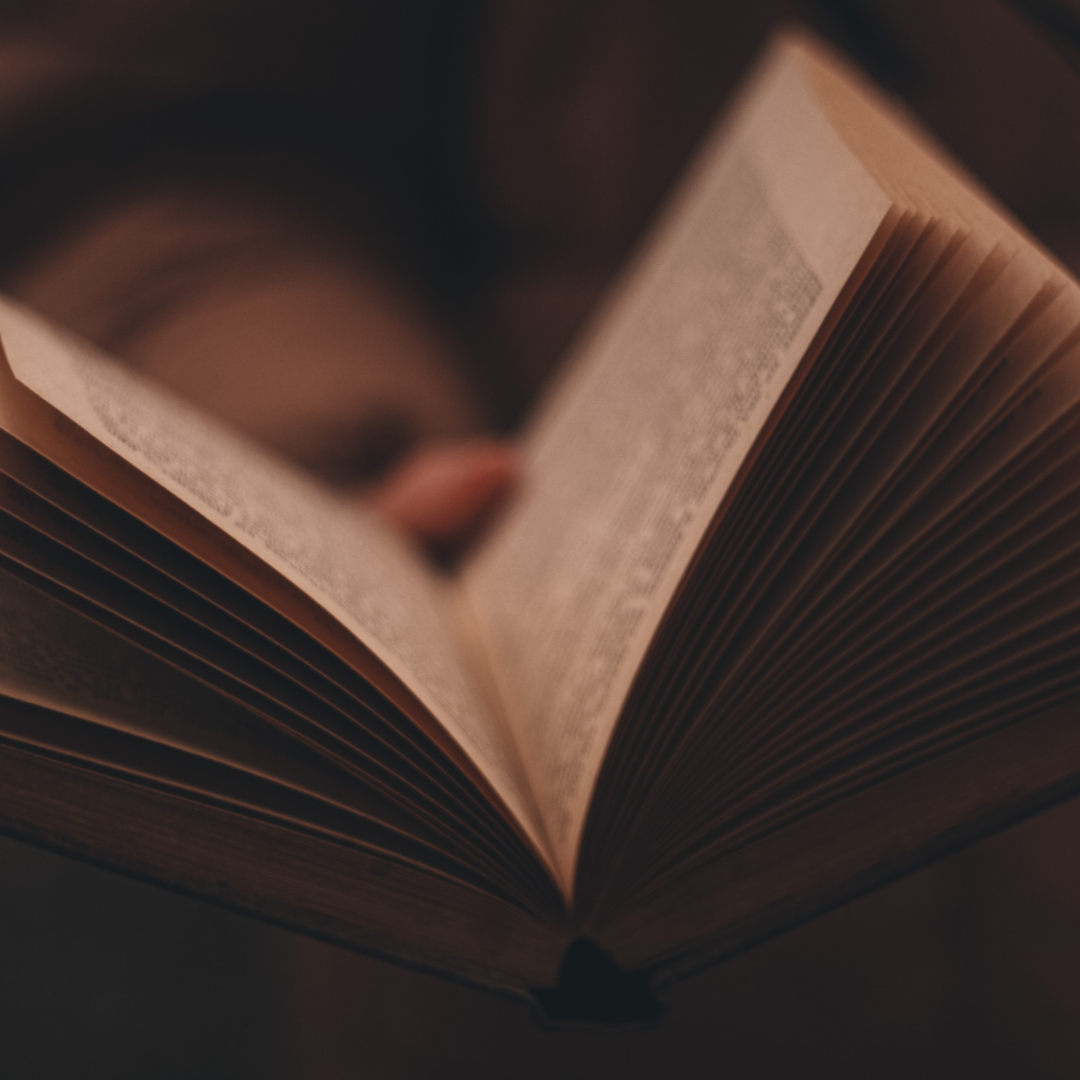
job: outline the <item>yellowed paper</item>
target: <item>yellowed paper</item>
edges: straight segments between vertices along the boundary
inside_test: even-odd
[[[11,301],[0,301],[0,335],[11,371],[24,386],[213,523],[318,602],[398,675],[469,755],[541,849],[542,842],[513,746],[474,674],[475,667],[459,625],[451,587],[371,513],[358,508],[124,368],[85,343],[69,337]]]
[[[795,54],[781,47],[745,94],[732,120],[716,134],[648,250],[527,439],[525,488],[514,509],[468,569],[465,584],[563,872],[570,879],[597,772],[631,683],[660,619],[706,528],[817,330],[890,210],[891,203],[825,121],[807,92]]]

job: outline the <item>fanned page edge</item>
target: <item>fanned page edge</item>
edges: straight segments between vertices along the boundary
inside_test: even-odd
[[[1019,728],[1003,728],[899,774],[842,803],[798,819],[760,842],[752,840],[733,855],[718,857],[715,865],[694,872],[696,910],[672,889],[658,888],[650,906],[627,907],[617,933],[599,937],[623,964],[661,971],[668,963],[679,978],[854,895],[871,888],[1076,792],[1077,756],[1067,737],[1078,707],[1074,698],[1064,705],[1048,705]],[[908,139],[916,151],[902,172],[918,183],[916,202],[935,202],[956,227],[973,226],[986,252],[997,251],[1000,265],[1015,270],[1029,297],[1066,286],[1058,263],[928,139],[898,109],[840,59],[834,70],[827,50],[822,57],[801,33],[795,40],[815,79],[834,79],[865,109],[882,111],[894,127],[890,134]],[[1077,287],[1072,281],[1056,298],[1067,307],[1043,352],[1049,357],[1066,355],[1053,347],[1057,339],[1075,355]],[[638,949],[651,916],[667,924],[670,942],[677,941],[668,957],[650,956]],[[869,125],[870,137],[850,128],[838,132],[856,153],[897,153],[896,139],[876,140]],[[1041,380],[1016,406],[1033,412],[1036,399],[1065,399],[1065,393],[1048,393]],[[925,777],[942,774],[972,782],[932,787]],[[844,101],[828,103],[837,126],[859,122],[838,112]],[[1059,745],[1045,752],[1038,742],[1052,727]],[[900,790],[921,797],[890,805],[892,792]],[[700,925],[694,945],[687,945],[687,926]],[[795,680],[791,696],[801,704],[802,686]],[[1028,728],[1037,753],[1027,756]],[[937,812],[951,801],[964,809]],[[996,760],[994,746],[1012,747]],[[627,931],[632,925],[640,937],[632,943]],[[1008,429],[1019,440],[1024,424]],[[738,918],[729,918],[728,911],[742,906]],[[1028,311],[1029,303],[1019,303],[1017,311]]]
[[[467,638],[459,630],[451,587],[423,564],[421,557],[371,516],[348,508],[317,483],[125,369],[87,343],[75,339],[9,299],[0,300],[0,425],[11,435],[191,551],[191,528],[182,528],[176,509],[189,510],[260,564],[243,583],[266,601],[310,632],[350,664],[448,753],[514,827],[528,846],[554,876],[554,864],[515,750],[483,687],[476,688]],[[105,376],[104,394],[129,394],[148,409],[158,409],[183,437],[203,433],[245,477],[252,474],[266,489],[280,481],[277,499],[296,493],[324,508],[339,530],[355,530],[357,549],[373,537],[385,556],[413,573],[444,623],[458,678],[475,692],[459,695],[457,717],[409,666],[342,604],[236,519],[234,507],[214,505],[214,492],[203,498],[184,477],[173,476],[126,435],[121,424],[109,424],[93,401],[83,367]],[[129,484],[125,465],[162,490],[155,506]],[[87,454],[88,444],[75,445],[62,417],[101,449]],[[215,565],[213,539],[193,552]],[[219,569],[235,581],[237,568],[228,561]],[[456,722],[463,711],[473,717],[473,726]]]

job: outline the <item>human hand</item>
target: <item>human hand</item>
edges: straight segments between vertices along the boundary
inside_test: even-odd
[[[371,494],[375,507],[392,525],[424,544],[439,561],[445,561],[476,535],[511,489],[518,475],[517,451],[510,443],[489,438],[477,438],[468,441],[422,446],[405,458]]]

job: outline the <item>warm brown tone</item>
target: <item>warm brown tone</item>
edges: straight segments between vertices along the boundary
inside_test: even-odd
[[[583,933],[660,986],[809,914],[1068,793],[1080,780],[1071,701],[1077,692],[1071,468],[1080,406],[1080,288],[877,94],[810,39],[790,38],[772,51],[722,124],[556,389],[530,424],[521,493],[455,579],[442,579],[374,520],[9,304],[0,309],[6,359],[1,395],[6,625],[19,647],[5,651],[5,828],[352,945],[517,993],[554,984],[567,941]]]

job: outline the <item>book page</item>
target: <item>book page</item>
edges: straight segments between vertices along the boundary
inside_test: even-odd
[[[572,880],[577,850],[597,773],[631,682],[674,591],[720,504],[830,309],[886,220],[892,204],[826,123],[807,90],[797,55],[781,43],[743,94],[731,119],[713,137],[656,234],[528,435],[521,497],[467,569],[464,583],[564,875]]]
[[[0,336],[11,372],[18,382],[257,556],[338,620],[410,688],[477,766],[540,849],[544,848],[520,765],[491,699],[477,678],[454,603],[452,587],[371,512],[362,509],[131,372],[87,344],[61,332],[11,301],[0,300]],[[0,395],[0,423],[18,438],[28,438],[26,412],[10,393]],[[59,436],[41,431],[41,423],[28,431],[38,451],[50,456],[45,442]]]
[[[97,624],[90,621],[5,570],[0,570],[0,696],[40,706],[157,742],[330,798],[335,785],[326,781],[329,768],[313,769],[310,752],[250,713]]]

